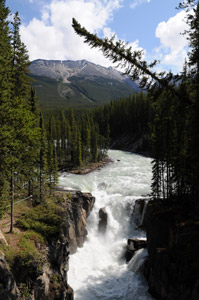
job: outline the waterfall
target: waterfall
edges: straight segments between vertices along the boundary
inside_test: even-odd
[[[148,202],[150,200],[147,199],[144,204],[144,206],[141,218],[140,226],[143,225],[145,214],[147,208]]]
[[[146,247],[145,249],[141,249],[137,251],[136,252],[135,254],[129,262],[128,265],[128,269],[134,272],[138,272],[141,268],[143,265],[148,254]]]
[[[109,151],[109,155],[114,162],[108,165],[102,169],[86,175],[81,175],[63,174],[59,180],[59,184],[69,189],[78,189],[84,192],[91,192],[96,198],[96,202],[92,212],[87,221],[88,237],[83,248],[78,248],[77,252],[70,257],[70,265],[68,275],[68,282],[73,287],[75,295],[75,300],[148,300],[152,299],[147,291],[148,287],[141,273],[137,272],[146,254],[145,250],[139,251],[135,257],[134,262],[130,261],[133,266],[128,268],[122,256],[122,252],[126,245],[127,239],[132,237],[145,238],[145,233],[134,229],[130,222],[133,207],[132,203],[142,195],[150,194],[151,178],[151,159],[130,153],[119,151]],[[99,209],[105,207],[108,217],[106,231],[104,235],[98,233]]]

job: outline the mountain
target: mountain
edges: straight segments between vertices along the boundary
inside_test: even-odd
[[[108,103],[112,100],[116,100],[123,97],[127,97],[131,94],[133,94],[139,90],[138,85],[130,80],[112,67],[106,68],[84,60],[74,61],[69,60],[65,61],[53,60],[45,60],[39,59],[32,62],[29,68],[30,76],[33,80],[32,84],[36,90],[40,101],[41,108],[45,109],[65,109],[72,106],[77,107],[92,107]]]

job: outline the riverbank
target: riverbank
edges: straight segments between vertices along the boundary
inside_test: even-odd
[[[141,135],[137,134],[139,135],[122,135],[118,138],[116,139],[112,139],[110,148],[114,150],[118,150],[127,151],[133,153],[138,154],[143,156],[152,158],[152,152],[149,141],[149,134]]]
[[[89,163],[88,164],[77,167],[67,168],[61,171],[62,172],[67,172],[71,174],[75,174],[82,175],[88,174],[96,170],[99,170],[105,166],[110,163],[113,163],[113,159],[112,161],[108,156],[101,161],[97,162]]]

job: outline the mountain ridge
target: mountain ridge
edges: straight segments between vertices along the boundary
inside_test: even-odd
[[[93,63],[86,60],[79,60],[75,61],[69,60],[50,60],[38,59],[33,61],[29,67],[30,75],[34,80],[33,85],[36,90],[40,100],[40,105],[45,109],[49,108],[53,109],[55,108],[64,109],[72,106],[81,107],[89,107],[96,106],[108,103],[112,100],[116,100],[120,98],[126,97],[140,90],[137,84],[128,79],[128,77],[123,75],[118,71],[110,67],[107,68]]]

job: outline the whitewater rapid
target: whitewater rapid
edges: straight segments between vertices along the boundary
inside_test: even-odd
[[[122,256],[128,238],[135,237],[146,237],[142,231],[135,230],[131,220],[131,216],[135,200],[141,197],[147,197],[151,190],[151,159],[137,155],[121,151],[111,150],[108,155],[114,162],[109,164],[101,170],[97,170],[87,175],[75,175],[64,173],[59,177],[59,184],[68,189],[80,190],[83,192],[90,192],[95,196],[96,200],[95,205],[87,221],[88,237],[83,248],[79,248],[75,254],[70,256],[70,260],[68,276],[68,281],[74,290],[75,300],[152,300],[151,296],[147,292],[147,285],[142,274],[139,271],[141,263],[146,255],[146,251],[140,251],[134,261],[128,266],[125,262]],[[106,234],[102,235],[98,234],[99,208],[105,207],[108,214],[108,222]]]

